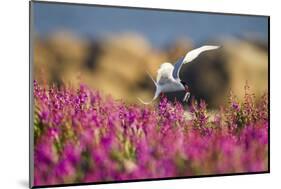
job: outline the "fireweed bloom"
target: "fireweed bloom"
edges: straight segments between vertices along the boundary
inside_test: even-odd
[[[58,88],[54,86],[43,86],[34,81],[34,168],[34,185],[61,184],[84,182],[90,182],[169,177],[234,173],[268,171],[268,98],[267,93],[258,99],[246,91],[244,101],[240,103],[231,97],[227,106],[221,108],[211,119],[207,109],[207,104],[202,100],[198,102],[193,99],[187,113],[179,102],[169,102],[165,97],[161,98],[159,104],[152,106],[146,106],[134,104],[130,105],[102,95],[97,91],[91,90],[83,84],[77,89],[66,87]],[[187,118],[186,113],[191,115]]]

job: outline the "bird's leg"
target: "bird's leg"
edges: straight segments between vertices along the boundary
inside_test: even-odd
[[[165,97],[165,96],[163,92],[161,92],[160,95],[160,99],[166,98]]]
[[[190,93],[189,88],[186,84],[185,86],[185,95],[183,99],[183,103],[184,102],[186,101],[187,103],[190,97]]]
[[[187,91],[183,99],[183,102],[188,102],[188,101],[190,97],[190,93],[188,92]]]

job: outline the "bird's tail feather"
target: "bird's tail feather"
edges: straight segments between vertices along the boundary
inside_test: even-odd
[[[150,100],[152,101],[146,102],[141,99],[142,98],[137,97],[137,98],[141,103],[146,105],[151,104],[154,100],[155,99]]]
[[[156,101],[157,96],[158,98],[158,93],[157,90],[152,100],[148,102],[143,101],[141,98],[137,97],[138,100],[142,103],[146,105],[151,104],[155,99]]]
[[[148,102],[143,101],[141,98],[137,97],[138,100],[142,103],[146,105],[150,104],[159,96],[159,92],[157,83],[156,82],[147,70],[146,72],[153,82],[156,88],[156,91],[154,96],[152,100]]]
[[[157,88],[157,83],[156,82],[147,70],[146,72],[151,79]]]

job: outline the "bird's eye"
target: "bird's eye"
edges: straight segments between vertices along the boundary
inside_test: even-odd
[[[184,85],[186,85],[188,84],[184,81],[182,81],[180,82]]]

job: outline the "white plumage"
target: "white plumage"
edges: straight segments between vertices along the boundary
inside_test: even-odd
[[[212,46],[206,45],[208,46],[203,46],[201,47],[188,52],[185,56],[181,58],[173,65],[170,63],[166,62],[160,65],[160,67],[157,72],[157,75],[156,82],[150,74],[149,75],[153,81],[156,87],[155,95],[154,95],[153,99],[149,102],[145,102],[139,98],[138,98],[141,102],[145,104],[149,104],[155,100],[159,95],[162,92],[167,92],[184,91],[185,89],[186,93],[185,96],[183,100],[185,101],[189,96],[188,86],[183,82],[180,80],[179,75],[180,70],[183,64],[189,63],[199,56],[202,52],[219,48],[219,46]]]

